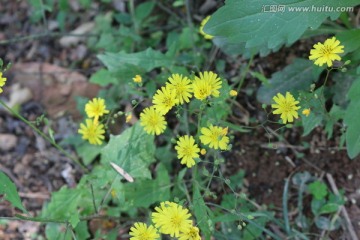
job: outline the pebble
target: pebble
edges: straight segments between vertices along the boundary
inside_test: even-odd
[[[0,134],[0,150],[4,151],[8,151],[12,149],[16,146],[17,142],[17,137],[15,135],[9,134]]]

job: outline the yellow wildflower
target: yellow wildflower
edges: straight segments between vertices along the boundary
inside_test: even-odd
[[[173,74],[168,78],[169,82],[166,83],[166,87],[168,87],[171,91],[175,91],[176,97],[177,101],[178,99],[178,104],[183,104],[185,100],[186,104],[187,103],[191,100],[188,99],[192,97],[191,92],[192,94],[192,86],[191,81],[186,77],[181,76],[183,75],[177,74]]]
[[[90,119],[86,119],[86,125],[82,123],[80,124],[80,128],[77,132],[83,135],[82,137],[84,140],[88,140],[90,144],[99,145],[101,145],[103,140],[104,140],[104,136],[103,134],[105,133],[104,126],[103,124],[96,122]]]
[[[331,38],[327,39],[323,44],[319,42],[317,44],[313,45],[313,49],[311,49],[309,59],[311,60],[315,60],[314,64],[320,66],[322,66],[325,62],[329,68],[333,65],[333,61],[338,60],[340,62],[341,58],[338,54],[345,52],[343,51],[344,46],[340,45],[340,41],[333,37]]]
[[[284,124],[288,122],[293,122],[294,118],[297,119],[298,117],[298,113],[297,111],[300,107],[296,105],[299,104],[299,101],[296,101],[292,94],[288,92],[286,92],[286,96],[285,96],[280,93],[273,97],[275,104],[270,105],[277,110],[273,110],[273,114],[281,114],[280,118],[282,119]]]
[[[135,83],[141,83],[142,81],[142,77],[139,75],[137,75],[133,78],[132,78]]]
[[[207,149],[202,148],[200,152],[201,155],[205,155],[207,151],[205,150]]]
[[[221,80],[216,73],[214,73],[211,71],[204,71],[206,72],[201,72],[199,73],[199,77],[195,76],[195,80],[193,82],[193,89],[195,98],[200,99],[198,100],[203,100],[209,96],[218,97],[220,93],[219,90],[220,89],[222,84]]]
[[[182,206],[175,203],[166,201],[160,203],[160,207],[156,207],[154,212],[152,214],[152,221],[157,228],[158,228],[160,233],[166,234],[170,234],[171,237],[179,237],[180,232],[187,232],[188,228],[192,226],[192,221],[188,218],[191,218],[191,214],[189,213],[188,209],[182,207]]]
[[[145,131],[149,134],[154,135],[154,134],[159,135],[165,131],[166,125],[165,117],[158,111],[152,106],[143,110],[143,111],[140,115],[140,125],[142,125],[143,126]]]
[[[233,90],[230,90],[229,95],[234,97],[238,95],[237,91]]]
[[[85,111],[88,117],[90,118],[94,118],[94,120],[96,123],[98,119],[105,114],[108,114],[109,112],[110,111],[106,109],[105,100],[101,98],[94,98],[88,102],[85,106]]]
[[[192,226],[190,227],[185,231],[180,233],[179,240],[201,240],[201,238],[199,234],[199,230],[198,227]]]
[[[130,238],[130,240],[155,240],[159,238],[160,237],[156,229],[152,225],[148,226],[144,223],[140,222],[136,222],[133,227],[130,228],[130,232],[129,235],[133,237]]]
[[[187,135],[180,137],[178,141],[177,142],[177,146],[175,146],[176,151],[177,149],[178,159],[182,159],[180,164],[186,164],[187,167],[190,168],[195,165],[195,161],[194,158],[198,158],[199,156],[198,152],[200,152],[200,150],[193,137],[194,136],[190,136]]]
[[[227,132],[227,128],[223,128],[216,126],[210,125],[209,128],[204,128],[206,127],[201,128],[201,131],[202,135],[200,136],[200,140],[203,144],[208,145],[212,148],[216,149],[227,150],[229,141],[229,137],[226,136]]]
[[[160,89],[158,89],[156,93],[153,97],[152,103],[154,104],[155,109],[164,115],[165,114],[169,111],[170,111],[173,106],[179,102],[179,101],[176,97],[176,91],[174,90],[172,90],[168,87],[163,87]]]
[[[127,115],[126,116],[126,121],[125,119],[126,123],[129,123],[130,122],[132,118],[132,114],[131,113]]]
[[[310,115],[311,111],[311,109],[309,108],[305,109],[302,111],[302,113],[303,115],[308,116]]]

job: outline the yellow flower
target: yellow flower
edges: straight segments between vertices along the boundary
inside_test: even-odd
[[[104,140],[104,136],[103,134],[105,133],[104,126],[103,124],[96,122],[95,122],[91,119],[86,119],[86,125],[82,123],[80,124],[80,128],[78,131],[78,133],[84,135],[81,137],[85,140],[88,140],[90,144],[99,145],[101,145],[103,140]]]
[[[298,118],[298,114],[297,110],[301,107],[297,106],[296,106],[299,102],[300,101],[296,101],[292,94],[288,92],[286,92],[286,96],[285,96],[280,93],[277,94],[277,96],[274,96],[273,99],[276,104],[272,104],[271,107],[277,109],[273,111],[273,114],[281,114],[280,118],[282,119],[284,124],[288,122],[293,122],[294,118],[296,119]]]
[[[192,97],[191,92],[192,94],[192,85],[190,80],[186,77],[182,77],[182,75],[178,74],[172,74],[172,76],[168,78],[169,82],[166,83],[166,87],[168,87],[170,91],[175,91],[176,97],[177,101],[178,99],[178,104],[183,104],[185,100],[186,104],[187,103],[191,100],[188,99]]]
[[[177,146],[175,146],[176,151],[177,149],[178,159],[182,159],[180,164],[186,164],[187,167],[190,168],[195,165],[195,161],[194,158],[198,158],[200,150],[197,144],[195,144],[195,140],[194,140],[193,136],[190,136],[187,135],[180,137],[178,141],[177,142]]]
[[[331,38],[327,39],[323,44],[319,42],[317,44],[313,45],[313,49],[311,49],[309,59],[311,60],[315,60],[314,64],[320,66],[321,66],[325,63],[330,67],[332,66],[332,62],[335,60],[341,61],[341,57],[337,54],[343,53],[344,52],[343,48],[345,47],[339,44],[341,42],[334,37]]]
[[[142,81],[142,77],[139,75],[137,75],[133,78],[132,78],[135,83],[141,83]]]
[[[3,91],[2,87],[4,86],[7,80],[4,76],[3,78],[3,74],[4,73],[0,72],[0,93],[4,92]]]
[[[227,128],[223,128],[216,126],[210,125],[209,128],[204,128],[206,127],[201,128],[201,131],[202,135],[200,136],[200,140],[203,144],[207,145],[211,148],[225,150],[227,150],[229,141],[229,138],[226,136],[227,132]]]
[[[238,95],[237,91],[233,90],[230,90],[229,95],[232,96],[233,96],[233,97]]]
[[[97,122],[98,118],[104,115],[109,113],[109,110],[106,109],[105,100],[101,98],[94,98],[88,102],[85,106],[85,111],[88,117],[90,118],[94,118],[94,121]]]
[[[201,155],[205,155],[206,153],[206,149],[202,148],[200,152]]]
[[[163,115],[167,113],[173,106],[179,102],[179,101],[176,97],[176,91],[171,89],[167,87],[163,87],[160,89],[158,89],[156,93],[153,97],[152,102],[157,110],[158,111]]]
[[[130,228],[130,232],[129,235],[133,237],[130,238],[130,240],[154,240],[159,238],[160,237],[156,229],[152,225],[148,226],[144,223],[140,222],[136,222],[133,227]]]
[[[132,114],[128,114],[126,117],[126,121],[125,119],[126,123],[129,123],[130,122],[132,118]]]
[[[155,134],[158,135],[164,132],[166,125],[165,117],[158,111],[152,106],[143,110],[143,111],[140,115],[140,125],[142,125],[147,133],[153,135]]]
[[[203,31],[204,27],[209,20],[211,16],[206,16],[208,17],[204,18],[200,24],[199,30],[200,34],[202,34],[203,35],[205,39],[211,40],[214,36],[208,34]]]
[[[302,111],[302,113],[303,115],[308,116],[310,115],[311,111],[311,109],[309,108],[305,109]]]
[[[158,228],[160,233],[166,234],[170,234],[171,237],[179,237],[180,232],[186,232],[188,228],[192,226],[192,221],[188,219],[191,218],[191,214],[189,213],[188,209],[182,207],[182,206],[175,203],[166,201],[160,203],[160,207],[156,207],[154,212],[152,214],[152,221],[157,228]]]
[[[199,234],[199,230],[198,227],[192,226],[188,228],[187,231],[181,232],[179,238],[179,240],[201,240],[201,238]]]
[[[202,73],[200,71],[199,76],[199,77],[195,76],[195,80],[193,82],[193,89],[195,98],[200,99],[198,100],[203,100],[209,96],[218,97],[220,93],[219,90],[221,87],[222,83],[220,78],[218,78],[217,74],[212,72],[213,71],[206,71]]]

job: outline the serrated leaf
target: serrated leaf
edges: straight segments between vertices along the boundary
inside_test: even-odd
[[[22,203],[17,191],[16,186],[10,179],[6,174],[0,171],[0,195],[4,194],[4,198],[8,201],[15,207],[23,211],[23,212],[27,212],[27,211],[22,204]]]
[[[274,73],[269,81],[269,84],[264,85],[260,87],[257,93],[257,99],[261,102],[269,105],[272,101],[272,99],[278,92],[283,94],[287,91],[294,93],[298,90],[305,90],[309,89],[312,82],[316,81],[319,76],[321,72],[320,71],[314,72],[314,65],[311,61],[304,59],[295,59],[294,62],[281,71]]]
[[[163,165],[159,165],[157,172],[157,178],[153,180],[144,180],[132,183],[128,183],[124,185],[125,201],[131,205],[131,207],[143,207],[147,208],[152,204],[156,202],[166,201],[166,200],[170,199],[170,180],[169,175],[167,171]]]
[[[360,116],[359,105],[360,107],[360,79],[357,79],[352,85],[350,89],[348,95],[349,100],[350,98],[350,103],[347,109],[345,114],[344,121],[347,126],[346,133],[346,142],[347,152],[350,158],[355,158],[360,152],[360,126],[359,122]]]
[[[355,6],[359,4],[358,0],[349,0],[345,2],[334,0],[293,0],[289,1],[277,0],[254,0],[250,1],[242,0],[227,0],[224,6],[216,11],[205,26],[204,31],[210,35],[224,37],[231,44],[239,44],[246,43],[245,48],[266,48],[273,50],[285,44],[291,44],[298,40],[307,29],[316,29],[329,17],[333,20],[337,19],[341,13],[340,11],[312,11],[311,8],[322,7],[327,6],[328,8],[335,7]],[[278,8],[279,6],[284,7],[284,11]],[[299,7],[299,9],[294,8]]]
[[[134,178],[146,178],[151,179],[151,175],[148,168],[149,164],[155,161],[154,154],[155,153],[154,136],[147,134],[140,125],[139,123],[138,123],[124,131],[121,135],[114,136],[112,135],[107,145],[102,149],[101,154],[101,163],[109,165],[112,161],[123,169]]]
[[[142,72],[143,71],[149,71],[157,67],[169,66],[173,61],[173,59],[165,55],[158,51],[149,48],[146,50],[141,52],[133,53],[127,53],[123,52],[115,53],[109,53],[99,54],[98,57],[105,65],[111,72],[115,72],[119,73],[120,72],[129,75],[127,72],[131,71],[131,76],[135,76],[134,71]]]

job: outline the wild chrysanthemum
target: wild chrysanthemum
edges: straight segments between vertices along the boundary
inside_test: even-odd
[[[183,104],[185,100],[186,104],[187,103],[191,100],[188,99],[192,97],[191,92],[192,94],[192,86],[191,81],[186,77],[181,76],[183,75],[177,74],[173,74],[168,78],[169,82],[166,83],[166,87],[168,87],[171,91],[175,91],[176,96],[176,100],[177,98],[179,104]]]
[[[3,91],[2,87],[5,85],[7,79],[4,77],[3,78],[3,74],[4,73],[0,72],[0,93],[4,92]]]
[[[211,148],[216,149],[227,150],[229,141],[229,137],[226,136],[228,130],[229,129],[211,125],[210,124],[209,128],[204,127],[200,129],[202,134],[200,137],[200,141],[204,144],[207,145]]]
[[[102,116],[109,113],[109,110],[106,109],[105,100],[101,98],[94,98],[88,102],[85,106],[85,111],[88,117],[90,118],[94,118],[95,122]]]
[[[339,60],[340,62],[341,58],[338,54],[345,52],[343,51],[344,46],[340,45],[340,41],[333,37],[326,40],[325,40],[324,44],[323,44],[319,42],[317,44],[313,45],[313,49],[311,49],[309,59],[311,60],[315,60],[314,64],[320,66],[322,66],[325,62],[329,68],[332,66],[334,60]]]
[[[203,100],[209,96],[219,97],[220,92],[218,91],[221,87],[222,83],[220,78],[218,78],[217,74],[212,72],[213,71],[204,71],[206,72],[201,72],[199,73],[199,77],[195,76],[195,80],[193,81],[193,85],[194,95],[196,99]]]
[[[130,122],[132,118],[132,114],[130,113],[131,114],[127,114],[126,117],[125,122],[128,123]]]
[[[141,83],[142,81],[142,77],[140,75],[136,75],[133,79],[134,82],[137,83]]]
[[[308,116],[310,115],[311,111],[311,109],[309,108],[305,109],[302,111],[302,113],[303,115]]]
[[[136,222],[133,227],[130,228],[130,232],[129,235],[133,237],[130,238],[130,240],[154,240],[159,238],[160,236],[157,232],[157,230],[152,225],[148,226],[144,223],[140,222]]]
[[[166,125],[165,117],[156,109],[152,106],[143,110],[143,111],[140,115],[140,125],[142,125],[147,133],[150,134],[155,135],[153,134],[159,135],[165,131]]]
[[[179,240],[201,240],[201,238],[199,234],[199,230],[198,227],[192,226],[188,228],[187,231],[181,232],[179,238]]]
[[[156,93],[153,97],[152,104],[153,102],[154,106],[160,113],[164,115],[169,111],[170,111],[173,106],[179,102],[179,101],[176,97],[176,91],[171,89],[167,87],[161,87],[161,89],[158,89]]]
[[[191,218],[191,214],[189,213],[188,209],[182,207],[182,206],[175,203],[166,201],[167,202],[161,202],[160,207],[156,207],[154,212],[152,214],[152,221],[157,228],[158,228],[160,233],[166,234],[170,234],[171,237],[179,237],[180,232],[186,232],[188,228],[192,226],[192,221],[188,219]]]
[[[198,158],[200,150],[193,137],[194,136],[190,136],[187,135],[180,137],[178,141],[177,142],[177,146],[175,146],[176,151],[177,149],[178,159],[181,159],[181,164],[186,164],[187,167],[190,168],[195,165],[195,161],[194,158]]]
[[[85,140],[88,140],[90,144],[99,145],[101,145],[104,138],[104,132],[105,134],[104,126],[103,124],[96,122],[95,122],[91,119],[86,119],[86,125],[82,123],[80,124],[80,128],[78,131],[79,134],[82,134],[82,138]]]
[[[273,99],[276,104],[272,104],[271,107],[277,109],[273,111],[273,114],[281,114],[280,118],[282,119],[284,124],[288,122],[293,122],[294,118],[297,119],[298,117],[298,113],[297,111],[300,107],[296,105],[299,104],[299,101],[296,101],[292,94],[288,92],[287,91],[285,96],[280,93],[277,94],[277,96],[274,96]]]
[[[205,39],[211,40],[214,36],[208,34],[203,31],[204,27],[209,20],[211,16],[208,16],[202,20],[200,24],[199,30],[200,34],[202,34],[203,35]]]

